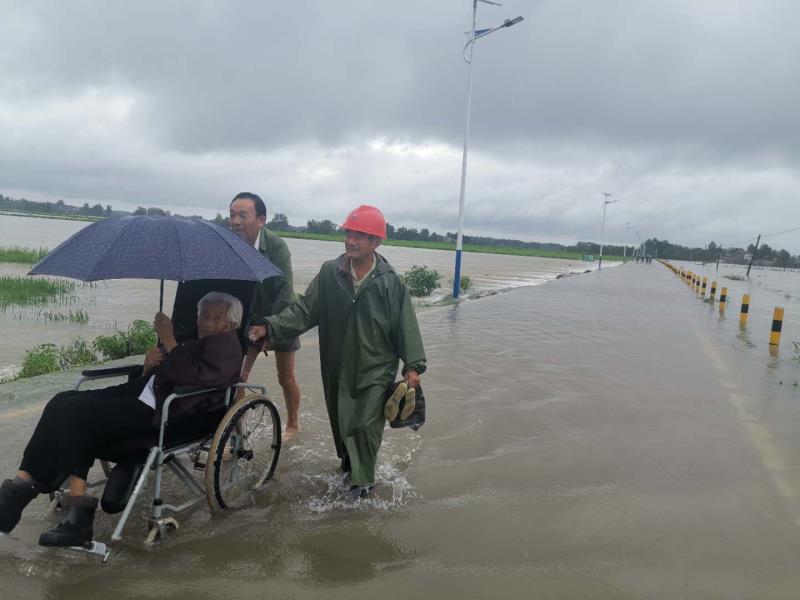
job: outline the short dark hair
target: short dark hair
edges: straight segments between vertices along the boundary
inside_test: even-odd
[[[262,216],[266,218],[267,214],[267,209],[265,203],[257,194],[249,192],[241,192],[234,197],[230,204],[232,205],[234,202],[241,199],[250,200],[254,203],[255,210],[257,216]]]

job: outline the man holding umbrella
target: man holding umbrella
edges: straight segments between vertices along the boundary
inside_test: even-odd
[[[241,192],[233,199],[229,208],[229,220],[231,229],[244,240],[251,244],[283,272],[282,276],[272,277],[263,281],[258,287],[251,314],[252,324],[263,325],[265,317],[279,312],[295,300],[290,253],[286,244],[280,237],[267,230],[265,226],[267,217],[266,207],[262,199],[256,194],[248,192]],[[299,430],[298,416],[300,401],[300,392],[295,376],[295,353],[300,347],[299,339],[295,337],[288,340],[271,344],[264,348],[265,354],[268,349],[274,350],[278,380],[283,392],[287,413],[286,434],[291,435]],[[241,377],[245,382],[262,347],[253,344],[248,351],[244,361]]]
[[[350,474],[351,492],[364,498],[374,484],[376,461],[385,424],[386,393],[397,373],[399,360],[403,361],[403,372],[408,387],[416,388],[426,367],[424,348],[409,292],[392,267],[376,250],[386,235],[385,220],[381,211],[372,206],[362,205],[351,212],[343,225],[345,232],[345,253],[335,259],[325,262],[303,295],[278,314],[266,318],[266,326],[250,327],[251,341],[265,337],[274,342],[290,340],[315,326],[319,327],[321,371],[326,403],[337,453],[342,462],[342,469]]]

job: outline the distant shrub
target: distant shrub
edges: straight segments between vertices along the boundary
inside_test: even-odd
[[[408,288],[411,295],[417,297],[421,297],[428,296],[432,291],[438,287],[441,276],[437,271],[426,266],[413,265],[401,278]]]
[[[143,354],[157,343],[157,336],[151,324],[142,320],[135,320],[128,328],[127,332],[118,332],[109,336],[100,336],[94,340],[94,348],[103,355],[106,360],[111,360],[139,354]]]

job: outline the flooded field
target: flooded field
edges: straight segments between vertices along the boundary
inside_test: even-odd
[[[151,320],[158,307],[158,281],[140,280],[112,280],[89,283],[78,283],[75,300],[66,305],[54,306],[10,307],[0,311],[0,328],[5,342],[0,348],[0,379],[18,369],[24,355],[24,350],[45,342],[63,345],[80,336],[90,340],[117,330],[125,330],[134,319]],[[516,287],[535,285],[552,280],[565,273],[574,273],[596,268],[596,263],[555,259],[466,253],[463,260],[462,274],[470,276],[476,286],[469,294],[481,295],[494,291]],[[45,247],[52,249],[88,223],[51,219],[41,219],[0,215],[0,245],[33,248]],[[403,273],[413,265],[427,265],[443,274],[442,287],[425,300],[425,304],[434,302],[451,292],[447,281],[452,278],[454,256],[453,252],[386,246],[381,251],[399,273]],[[340,243],[310,240],[286,239],[292,255],[296,290],[302,292],[325,260],[338,256],[343,251]],[[80,325],[66,322],[55,323],[45,320],[43,313],[48,310],[65,312],[79,309],[89,314],[88,323]],[[25,275],[30,269],[29,265],[0,262],[0,275]],[[165,282],[165,306],[172,307],[176,282]]]

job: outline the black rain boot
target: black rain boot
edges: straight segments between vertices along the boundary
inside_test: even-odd
[[[64,499],[63,508],[63,515],[61,521],[56,527],[41,534],[38,543],[43,546],[81,546],[93,539],[93,521],[98,502],[97,498],[90,496],[68,496]]]
[[[11,532],[18,523],[24,508],[39,494],[33,483],[17,479],[15,480],[5,479],[0,487],[0,532],[5,533]]]

